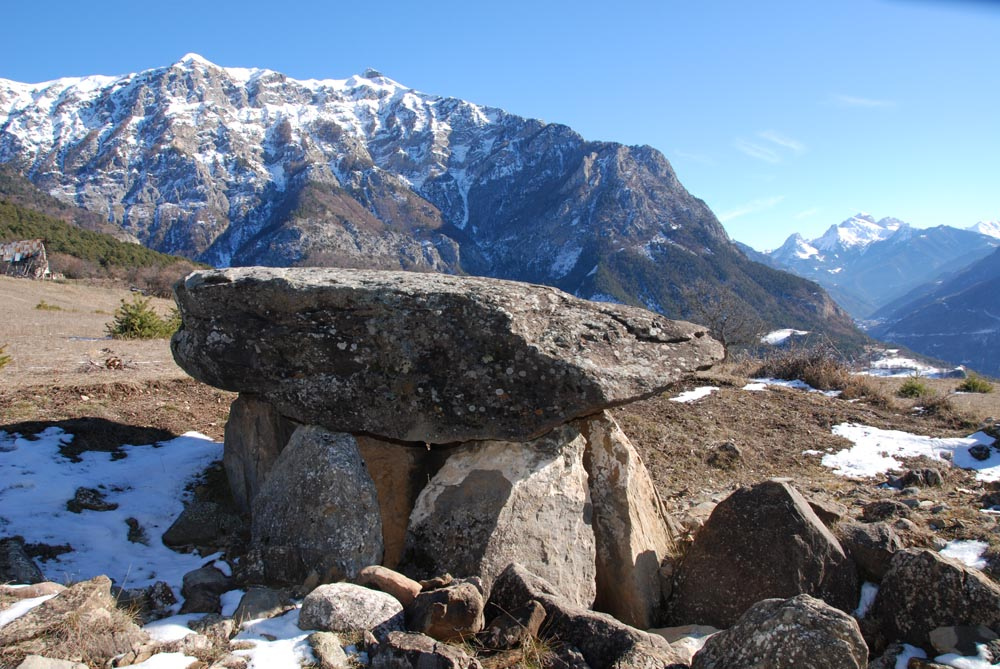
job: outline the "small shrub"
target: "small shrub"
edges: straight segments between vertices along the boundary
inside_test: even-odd
[[[840,398],[846,400],[858,400],[862,399],[872,405],[882,407],[888,407],[890,403],[882,387],[878,382],[870,376],[864,375],[852,375],[843,389]]]
[[[50,304],[41,299],[40,301],[35,307],[36,310],[53,311],[62,311],[62,308],[57,305]]]
[[[934,391],[920,378],[916,376],[909,377],[896,391],[897,397],[915,399],[929,397],[934,395]]]
[[[993,385],[985,379],[975,374],[969,376],[955,389],[960,392],[977,393],[989,393],[993,391]]]
[[[10,363],[12,359],[11,356],[5,354],[6,344],[0,346],[0,370],[9,363]]]
[[[819,390],[842,390],[848,386],[852,378],[848,368],[831,347],[819,346],[807,349],[790,349],[771,354],[755,372],[753,376],[763,376],[787,380],[800,380]]]
[[[106,325],[106,330],[111,337],[117,339],[145,339],[168,338],[177,330],[180,324],[180,316],[175,308],[168,317],[161,317],[150,304],[151,298],[135,296],[131,302],[127,302],[123,299],[114,316],[114,320]]]

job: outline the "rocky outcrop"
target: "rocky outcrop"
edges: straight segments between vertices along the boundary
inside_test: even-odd
[[[640,309],[581,300],[551,288],[501,281],[426,274],[342,270],[245,268],[192,273],[174,288],[184,324],[170,342],[176,360],[190,375],[214,386],[266,398],[283,415],[304,424],[322,425],[332,430],[369,434],[414,442],[443,443],[484,439],[525,441],[580,416],[654,394],[690,372],[721,359],[722,349],[700,326],[668,320]]]
[[[359,453],[355,438],[348,434],[331,432],[320,427],[303,426],[296,429],[253,502],[252,545],[263,554],[265,572],[284,571],[286,579],[301,581],[311,572],[316,572],[324,582],[355,577],[363,567],[381,562],[383,551],[382,531],[376,490]],[[272,570],[267,563],[274,561],[283,563]]]
[[[868,665],[868,649],[857,623],[851,616],[808,595],[800,595],[786,600],[770,599],[759,602],[746,611],[733,626],[710,637],[693,659],[692,669],[770,669],[774,667],[788,667],[826,669],[865,669]]]
[[[857,564],[863,577],[869,581],[880,582],[888,570],[893,553],[904,548],[903,542],[891,526],[883,522],[875,523],[846,523],[839,526],[837,533],[842,546]]]
[[[678,570],[671,602],[670,618],[677,624],[698,623],[723,628],[731,626],[752,605],[764,599],[793,597],[799,594],[813,595],[844,611],[853,610],[857,604],[859,587],[855,565],[845,554],[840,544],[814,513],[805,499],[787,483],[768,481],[749,488],[741,488],[717,506],[689,549]]]
[[[929,645],[931,632],[939,627],[957,625],[981,625],[1000,631],[1000,587],[980,572],[930,550],[912,548],[895,552],[875,600],[873,614],[880,622],[884,637],[889,640],[897,639],[913,645],[925,647]]]
[[[457,646],[438,642],[434,639],[421,633],[390,632],[386,639],[380,643],[371,663],[372,669],[407,669],[411,668],[428,669],[482,669],[481,664]]]
[[[594,535],[589,516],[590,500],[587,474],[583,465],[585,441],[579,430],[565,425],[532,442],[518,443],[493,441],[477,442],[457,449],[422,492],[411,515],[403,566],[413,577],[424,578],[447,572],[463,576],[479,576],[490,585],[511,562],[518,562],[550,581],[575,604],[589,608],[595,597]]]
[[[23,539],[19,537],[0,538],[0,583],[35,584],[40,583],[45,580],[42,572],[32,559],[26,553]]]
[[[409,630],[421,633],[442,641],[452,641],[470,637],[484,628],[484,605],[483,594],[471,583],[460,583],[435,590],[419,594],[406,610],[407,626]]]
[[[662,618],[660,565],[663,559],[678,552],[673,538],[681,533],[665,513],[650,477],[638,453],[610,414],[605,412],[599,416],[581,421],[579,425],[587,444],[584,460],[589,479],[596,550],[597,593],[594,608],[611,614],[623,622],[642,629],[654,627]]]

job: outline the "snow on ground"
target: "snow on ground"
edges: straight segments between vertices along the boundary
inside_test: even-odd
[[[198,658],[189,656],[178,652],[170,653],[159,653],[142,662],[130,666],[131,669],[185,669],[194,663],[198,661]]]
[[[59,454],[59,444],[68,443],[73,436],[53,427],[39,434],[34,440],[0,432],[0,527],[5,535],[22,535],[26,542],[72,546],[72,550],[40,565],[46,578],[57,582],[84,580],[104,573],[122,587],[144,587],[163,580],[179,593],[183,574],[204,565],[210,558],[174,552],[162,544],[161,536],[182,510],[185,486],[222,455],[222,445],[193,432],[157,445],[123,446],[120,460],[105,452],[84,452],[75,463]],[[120,505],[113,511],[72,513],[65,507],[78,487],[95,488],[105,493],[105,501]],[[135,518],[147,534],[147,543],[128,542],[127,518]]]
[[[0,628],[1,628],[14,620],[24,615],[29,611],[55,596],[56,595],[44,595],[39,597],[29,598],[17,601],[7,608],[0,611]]]
[[[793,336],[804,336],[809,334],[810,332],[787,328],[772,331],[761,337],[761,343],[772,345],[777,345],[784,342]]]
[[[947,543],[945,547],[939,551],[943,556],[957,559],[967,566],[979,569],[983,569],[987,566],[987,562],[983,556],[989,546],[986,542],[971,540],[955,540]]]
[[[917,375],[927,378],[943,378],[965,368],[945,369],[936,367],[899,355],[899,349],[888,349],[883,352],[883,357],[873,361],[869,364],[868,368],[857,373],[863,375],[867,375],[883,377],[905,377]]]
[[[969,454],[969,448],[978,444],[991,445],[994,439],[979,431],[967,438],[937,438],[916,435],[896,430],[885,430],[862,425],[845,423],[833,426],[832,433],[847,439],[853,443],[853,447],[823,456],[821,464],[835,470],[834,474],[853,477],[875,477],[903,467],[899,458],[924,456],[944,462],[950,460],[954,465],[962,468],[978,470],[977,479],[984,481],[1000,481],[1000,452],[993,450],[988,460],[978,461]]]
[[[767,390],[767,386],[775,386],[801,390],[809,392],[820,392],[825,395],[831,397],[836,397],[840,395],[842,391],[821,391],[800,380],[788,380],[772,378],[757,378],[755,379],[750,379],[748,383],[742,387],[743,390],[756,392]]]
[[[672,401],[682,403],[692,403],[720,389],[714,386],[704,386],[702,387],[698,387],[692,390],[684,392],[669,400]]]
[[[862,586],[858,606],[851,615],[858,619],[863,619],[867,614],[874,602],[878,592],[879,588],[877,584],[865,581]]]
[[[302,631],[298,626],[300,608],[296,608],[278,617],[248,621],[242,625],[241,631],[232,641],[237,642],[241,641],[252,644],[252,648],[235,651],[235,654],[247,657],[250,663],[248,669],[280,669],[285,667],[296,669],[306,663],[315,663],[316,659],[307,640],[312,631]]]

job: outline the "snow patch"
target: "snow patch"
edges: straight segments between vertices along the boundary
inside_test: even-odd
[[[582,248],[578,247],[566,247],[561,250],[554,260],[550,268],[550,273],[553,278],[562,278],[571,271],[576,264],[582,252]]]
[[[275,667],[298,667],[316,661],[307,639],[311,631],[303,631],[298,626],[300,609],[296,608],[278,617],[248,621],[242,625],[241,632],[232,640],[248,642],[253,648],[235,651],[234,654],[247,657],[250,669],[271,669]]]
[[[989,460],[979,462],[969,454],[969,448],[978,444],[991,445],[994,439],[979,431],[967,438],[937,438],[916,435],[896,430],[887,430],[856,424],[843,423],[833,427],[832,434],[846,438],[853,443],[852,447],[822,457],[821,464],[834,470],[835,475],[862,478],[875,477],[901,468],[903,464],[899,458],[926,457],[944,462],[951,461],[954,466],[977,470],[977,479],[985,481],[1000,481],[1000,452],[992,451]]]
[[[788,328],[771,331],[762,337],[761,338],[761,343],[772,345],[776,345],[784,342],[793,336],[804,336],[809,334],[809,331],[804,331]]]
[[[705,386],[703,387],[698,387],[692,390],[684,392],[674,397],[670,398],[670,401],[682,403],[692,403],[711,394],[720,388],[713,386]]]
[[[39,597],[29,598],[17,601],[7,608],[0,611],[0,628],[21,617],[33,609],[56,595],[45,595]]]
[[[953,558],[958,560],[967,566],[978,569],[984,569],[987,565],[984,554],[988,548],[988,544],[982,541],[968,540],[954,540],[947,543],[944,548],[939,551],[942,556]]]
[[[865,617],[873,604],[877,595],[879,587],[876,583],[866,582],[862,585],[858,607],[851,613],[854,617],[860,620]]]

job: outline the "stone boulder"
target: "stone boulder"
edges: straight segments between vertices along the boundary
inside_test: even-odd
[[[404,607],[408,607],[421,592],[422,588],[420,583],[384,566],[372,565],[361,570],[356,580],[357,584],[374,588],[390,594],[398,600]]]
[[[192,273],[174,287],[183,325],[170,342],[176,362],[192,376],[213,386],[265,398],[284,416],[300,423],[415,442],[444,443],[472,440],[527,441],[575,418],[658,393],[687,373],[708,366],[722,357],[722,349],[701,326],[669,320],[639,308],[581,300],[553,288],[493,279],[417,273],[337,269],[235,268]]]
[[[576,663],[572,661],[578,654],[590,669],[660,669],[681,661],[682,657],[661,637],[649,634],[621,622],[609,615],[592,611],[579,606],[560,594],[556,587],[517,564],[510,564],[494,583],[488,605],[488,612],[491,617],[505,611],[514,611],[536,600],[545,610],[544,635],[557,641],[553,650],[572,666]]]
[[[568,424],[555,429],[543,437],[527,443],[487,441],[473,443],[457,448],[419,496],[411,516],[401,571],[414,578],[426,578],[447,572],[460,577],[479,576],[488,587],[510,563],[518,562],[554,584],[564,596],[579,606],[590,607],[595,597],[595,548],[587,474],[583,462],[585,439],[579,431]]]
[[[403,631],[405,627],[403,608],[395,598],[385,593],[349,583],[337,583],[318,586],[303,599],[298,622],[299,629],[346,633],[359,633],[370,632],[381,641],[392,631]]]
[[[373,669],[482,669],[482,665],[458,646],[438,642],[432,638],[423,634],[402,632],[391,632],[384,641],[379,644],[370,664]]]
[[[253,500],[274,464],[296,428],[296,424],[280,415],[271,404],[252,395],[241,394],[232,404],[225,429],[223,462],[234,500],[241,509],[249,510]]]
[[[898,640],[921,647],[930,645],[930,634],[938,627],[957,625],[975,626],[981,625],[1000,631],[1000,587],[979,571],[967,567],[956,560],[944,557],[932,550],[911,548],[895,552],[876,598],[872,613],[879,620],[886,640]]]
[[[594,608],[611,614],[627,624],[643,629],[655,627],[663,617],[659,566],[665,557],[678,553],[673,538],[681,532],[669,519],[656,492],[651,479],[638,453],[609,413],[605,412],[599,416],[580,421],[579,426],[587,442],[584,464],[589,476],[589,486],[593,510],[593,527],[596,545],[596,597]]]
[[[19,537],[0,538],[0,583],[33,584],[41,583],[45,580],[42,572],[37,565],[26,553],[23,539]]]
[[[260,551],[263,557],[265,575],[281,573],[285,581],[301,581],[311,572],[316,572],[324,582],[356,577],[361,568],[380,562],[384,553],[377,493],[359,452],[355,438],[347,434],[330,432],[320,427],[302,426],[297,428],[276,462],[253,504],[252,519],[252,546]]]
[[[703,624],[721,628],[730,627],[755,603],[765,599],[794,597],[799,594],[813,595],[844,611],[852,611],[857,605],[859,589],[856,566],[846,555],[838,541],[814,513],[803,496],[786,482],[768,481],[749,488],[741,488],[717,505],[708,521],[698,534],[677,571],[670,608],[670,620],[675,624]]]
[[[733,626],[710,637],[693,659],[691,669],[771,669],[775,667],[794,667],[798,669],[863,669],[867,668],[868,650],[857,623],[851,616],[808,595],[800,595],[786,600],[770,599],[759,602],[746,611]]]
[[[484,629],[484,609],[485,603],[481,592],[472,583],[460,583],[443,588],[419,594],[406,609],[406,619],[407,629],[424,634],[441,641],[450,641],[459,640],[473,635]]]
[[[880,582],[888,570],[893,554],[905,547],[900,537],[891,526],[883,522],[875,523],[844,523],[837,528],[837,534],[842,546],[857,564],[864,579],[874,582]]]

